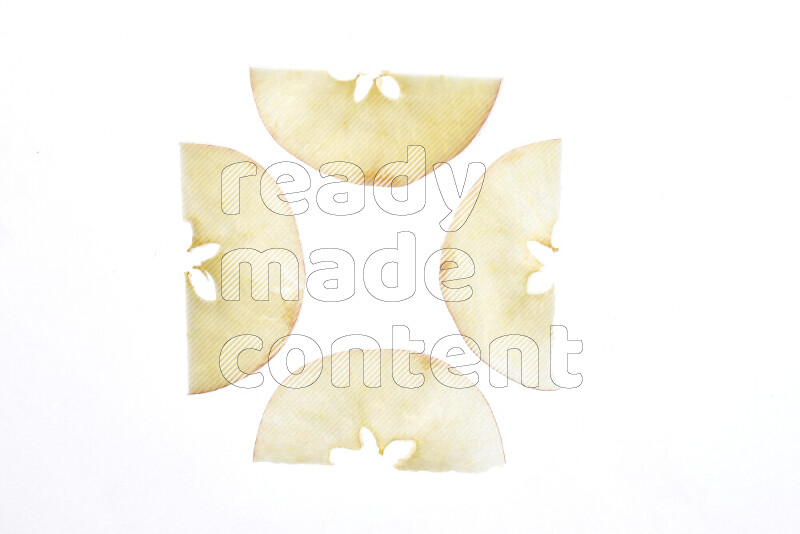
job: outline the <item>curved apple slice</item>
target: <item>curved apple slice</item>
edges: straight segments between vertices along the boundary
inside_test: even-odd
[[[222,147],[183,143],[181,150],[183,205],[184,217],[193,227],[192,248],[211,243],[220,244],[220,253],[198,265],[201,270],[212,278],[216,287],[216,300],[204,300],[198,296],[187,277],[187,328],[189,363],[189,393],[202,393],[218,389],[244,378],[266,363],[272,343],[290,333],[299,313],[305,277],[302,253],[296,224],[287,203],[280,215],[268,210],[261,198],[275,199],[281,192],[274,179],[260,166],[241,153]],[[280,282],[268,283],[269,267],[259,263],[260,251],[267,251],[263,257],[281,262]],[[241,268],[240,260],[251,263],[251,268]],[[222,278],[223,264],[226,270],[225,287]],[[281,348],[275,346],[272,355]]]
[[[460,332],[475,341],[469,347],[493,368],[517,382],[541,389],[557,389],[550,376],[550,332],[554,311],[554,291],[552,287],[539,294],[528,294],[526,289],[529,276],[543,267],[530,251],[527,243],[533,241],[552,249],[551,234],[559,215],[560,193],[560,140],[553,140],[520,147],[504,155],[488,168],[482,186],[478,184],[470,191],[456,211],[451,228],[461,228],[448,234],[444,242],[440,283],[444,298]],[[447,271],[453,266],[447,263],[461,253],[446,249],[458,249],[469,254],[474,263],[474,275],[460,285],[472,286],[472,294],[466,301],[451,280],[465,277]],[[470,215],[475,195],[480,195]]]
[[[391,185],[395,173],[375,178],[382,166],[395,162],[415,162],[407,171],[409,183],[426,175],[435,163],[448,161],[461,152],[473,139],[485,121],[495,102],[501,79],[389,74],[399,85],[399,98],[392,99],[373,87],[359,103],[354,98],[356,80],[339,81],[323,71],[251,69],[251,80],[254,97],[261,118],[273,138],[291,154],[315,169],[329,162],[347,162],[359,165],[366,177],[347,177],[353,183],[373,183],[384,186]],[[426,151],[421,162],[417,153],[409,154],[408,146],[422,146]],[[326,174],[335,175],[334,169],[327,169]]]
[[[295,463],[330,464],[330,451],[334,448],[360,449],[359,431],[366,426],[376,438],[381,454],[391,441],[410,440],[416,443],[415,452],[394,467],[403,470],[479,472],[505,463],[500,435],[491,410],[483,396],[469,380],[442,362],[425,355],[398,351],[394,360],[391,350],[339,353],[308,363],[299,373],[289,377],[271,398],[259,426],[254,453],[254,461]],[[413,382],[420,379],[409,374],[409,367],[412,373],[420,373],[425,381],[420,385]],[[347,380],[348,357],[350,374]]]

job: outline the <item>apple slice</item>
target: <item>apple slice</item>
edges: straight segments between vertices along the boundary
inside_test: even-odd
[[[340,81],[323,71],[251,69],[251,80],[254,97],[261,118],[273,138],[291,154],[315,169],[329,162],[349,162],[359,166],[366,176],[350,176],[347,181],[389,186],[395,177],[389,175],[376,178],[380,168],[392,162],[405,162],[410,157],[416,161],[407,178],[407,184],[426,175],[435,163],[448,161],[461,152],[473,139],[485,121],[495,102],[501,79],[384,74],[393,78],[399,87],[399,97],[394,99],[373,87],[358,103],[354,97],[356,80]],[[423,146],[425,151],[424,160],[418,162],[419,154],[409,155],[408,146]],[[336,175],[333,168],[327,168],[325,174]]]
[[[276,340],[290,334],[299,312],[305,278],[303,258],[296,224],[287,203],[284,214],[275,214],[265,206],[261,197],[274,199],[282,192],[272,177],[265,173],[264,169],[239,152],[222,147],[194,144],[182,144],[181,151],[183,202],[184,218],[191,223],[194,232],[191,248],[213,243],[220,244],[219,254],[199,264],[199,269],[214,280],[217,300],[204,300],[196,293],[187,276],[187,326],[190,393],[202,393],[222,388],[251,374],[268,361],[270,348]],[[226,276],[228,296],[223,291],[221,275],[224,254],[240,249],[254,249],[253,253],[270,249],[282,249],[280,285],[275,281],[267,285],[259,275],[253,284],[252,268],[240,268],[238,262],[229,263],[233,276]],[[238,279],[241,296],[235,286]],[[281,348],[275,346],[272,355]]]
[[[335,448],[359,449],[361,445],[358,433],[365,426],[376,438],[381,455],[389,443],[397,440],[414,441],[417,447],[408,458],[399,461],[395,467],[402,470],[479,472],[505,463],[502,442],[493,414],[482,394],[468,379],[444,363],[426,355],[397,351],[394,360],[391,350],[353,350],[310,362],[299,372],[289,377],[271,398],[259,426],[254,453],[254,461],[295,463],[330,464],[330,451]],[[421,377],[408,374],[410,370],[425,379],[421,385],[416,383]]]
[[[528,245],[531,241],[552,248],[551,233],[559,215],[560,193],[560,140],[552,140],[520,147],[504,155],[488,168],[482,186],[478,184],[469,192],[456,211],[450,228],[461,228],[446,235],[439,281],[443,296],[461,334],[475,340],[469,347],[493,368],[517,382],[541,389],[557,389],[550,376],[550,332],[554,311],[554,289],[550,287],[538,295],[526,292],[528,277],[542,268],[542,264],[532,255]],[[472,286],[472,295],[467,300],[460,300],[456,283],[447,281],[466,277],[448,272],[450,260],[460,254],[446,249],[459,249],[469,254],[474,263],[474,276],[459,284]],[[480,195],[470,215],[475,195]]]

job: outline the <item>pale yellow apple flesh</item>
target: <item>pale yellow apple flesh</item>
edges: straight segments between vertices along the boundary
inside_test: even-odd
[[[530,253],[527,242],[535,241],[551,248],[551,233],[559,215],[560,193],[560,141],[553,140],[520,147],[504,155],[488,168],[481,189],[478,185],[463,199],[450,228],[456,228],[468,217],[461,229],[447,234],[443,247],[459,249],[467,253],[474,262],[475,276],[458,283],[441,282],[443,296],[460,332],[476,342],[469,347],[493,368],[517,382],[541,389],[557,389],[550,376],[550,329],[554,313],[554,291],[552,287],[542,294],[527,294],[525,285],[530,274],[538,271],[543,266]],[[468,300],[456,301],[456,287],[471,286],[474,293]],[[506,335],[520,335],[536,342],[513,343]],[[440,280],[457,278],[445,270],[441,270]],[[477,193],[478,200],[470,214],[469,209]],[[445,251],[442,258],[443,263],[447,262],[449,254]]]
[[[399,84],[400,96],[396,99],[389,98],[374,87],[360,103],[354,100],[355,80],[339,81],[323,71],[251,69],[251,80],[254,97],[261,118],[273,138],[291,154],[315,169],[329,162],[346,162],[358,165],[363,171],[364,177],[351,177],[349,181],[389,186],[394,176],[382,176],[375,179],[380,168],[387,164],[407,160],[409,145],[423,146],[425,151],[425,163],[415,166],[408,179],[408,184],[426,175],[436,163],[449,161],[463,150],[477,134],[494,104],[500,85],[500,79],[389,74]]]
[[[266,363],[273,343],[290,333],[299,313],[305,278],[303,258],[296,224],[287,204],[285,216],[268,210],[261,198],[260,181],[265,197],[275,198],[281,191],[268,174],[263,181],[264,169],[245,155],[226,148],[195,144],[183,144],[181,148],[183,203],[184,217],[193,227],[192,248],[211,243],[220,244],[219,254],[199,264],[199,269],[210,275],[216,287],[216,301],[207,301],[199,297],[187,279],[186,287],[190,393],[202,393],[218,389],[240,380]],[[240,281],[241,295],[238,301],[222,299],[221,258],[226,252],[243,248],[251,248],[259,251],[275,248],[285,249],[297,258],[299,270],[295,286],[286,283],[287,277],[281,274],[281,284],[271,280],[269,286],[269,299],[256,301],[251,296],[251,269],[242,268]],[[222,349],[229,340],[242,335],[256,336],[261,339],[262,350],[229,351],[221,358]],[[236,174],[228,176],[227,189],[223,187],[223,172]],[[239,190],[234,187],[238,174],[249,175],[238,180]],[[235,340],[228,348],[238,348]],[[279,349],[279,345],[274,347],[273,354]]]
[[[414,452],[394,467],[404,470],[479,472],[504,463],[502,441],[491,409],[478,389],[466,378],[440,361],[425,355],[399,352],[393,362],[392,350],[350,351],[349,382],[347,376],[347,351],[309,362],[300,373],[292,376],[280,386],[269,402],[258,430],[253,460],[283,463],[330,464],[330,451],[335,448],[360,449],[359,431],[365,426],[375,436],[381,453],[394,440],[413,441],[416,446]],[[409,365],[412,373],[420,373],[425,381],[418,387],[402,387],[415,385],[408,374]]]

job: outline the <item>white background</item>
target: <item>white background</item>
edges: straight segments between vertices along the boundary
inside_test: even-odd
[[[798,319],[797,211],[800,128],[797,14],[792,2],[493,2],[445,6],[431,2],[224,3],[3,2],[0,12],[0,349],[3,358],[0,376],[0,530],[7,532],[256,532],[488,531],[581,532],[797,532],[800,526],[798,349],[794,340]],[[256,428],[275,382],[253,390],[230,388],[198,397],[186,395],[184,271],[189,235],[182,224],[178,142],[198,142],[232,147],[264,165],[289,158],[263,128],[253,102],[247,71],[251,67],[388,69],[397,72],[501,76],[505,79],[495,107],[479,136],[452,164],[462,171],[470,160],[490,163],[514,146],[554,138],[563,138],[561,258],[555,320],[584,342],[584,353],[572,360],[585,379],[580,388],[552,393],[480,385],[495,412],[505,445],[507,466],[478,475],[397,472],[386,461],[327,467],[251,463]],[[379,305],[358,285],[356,299],[337,307],[306,299],[295,331],[315,337],[322,346],[346,333],[366,333],[388,344],[391,324],[405,324],[427,345],[456,330],[445,306],[420,287],[411,302]],[[398,228],[415,231],[420,262],[441,245],[441,206],[431,194],[428,208],[412,221],[367,212],[334,223],[314,207],[298,220],[305,254],[324,245],[350,249],[360,267],[370,251],[390,245]]]

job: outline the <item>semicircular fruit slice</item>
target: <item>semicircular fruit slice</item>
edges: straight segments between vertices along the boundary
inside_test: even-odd
[[[389,98],[373,87],[362,101],[356,102],[354,96],[356,80],[340,81],[323,71],[251,69],[251,80],[254,97],[261,118],[273,138],[291,154],[315,169],[328,162],[346,162],[358,165],[364,173],[366,182],[386,186],[390,185],[395,176],[383,175],[375,179],[380,168],[393,162],[415,163],[406,167],[408,184],[426,175],[436,163],[449,161],[463,150],[475,136],[485,121],[495,101],[501,79],[389,74],[397,83],[400,93],[397,99]],[[420,162],[418,152],[408,150],[409,145],[424,147],[424,158]],[[355,184],[363,181],[361,177],[349,177]]]
[[[259,426],[254,453],[254,461],[294,463],[330,464],[330,451],[334,448],[360,449],[359,431],[365,426],[375,436],[381,455],[390,442],[399,440],[416,442],[415,452],[394,467],[402,470],[451,471],[476,472],[504,464],[504,455],[500,435],[491,409],[478,389],[465,377],[442,362],[426,355],[397,351],[394,359],[391,350],[353,351],[335,354],[309,363],[299,373],[289,377],[271,398]],[[417,382],[421,377],[409,375],[409,370],[425,379],[420,386]]]
[[[551,234],[559,215],[560,193],[560,140],[553,140],[520,147],[504,155],[489,167],[482,184],[478,183],[464,199],[456,212],[450,228],[461,228],[447,234],[443,247],[440,285],[444,298],[461,334],[473,339],[477,345],[470,343],[472,350],[499,372],[524,385],[541,389],[557,389],[550,376],[550,332],[554,311],[554,291],[552,287],[540,294],[528,294],[526,290],[528,276],[541,270],[542,265],[530,252],[528,242],[533,241],[552,249]],[[472,295],[465,300],[459,300],[459,291],[452,281],[462,277],[447,272],[453,266],[447,263],[461,253],[446,249],[458,249],[467,253],[474,261],[474,275],[460,284],[472,286]]]
[[[261,198],[275,199],[281,192],[275,181],[263,168],[241,153],[222,147],[194,144],[182,144],[181,149],[183,203],[184,217],[193,227],[192,248],[211,243],[220,245],[219,253],[200,264],[199,268],[213,279],[216,287],[216,300],[204,300],[198,296],[187,277],[187,328],[189,363],[189,393],[202,393],[218,389],[242,379],[267,363],[273,343],[290,334],[299,313],[305,277],[303,257],[296,225],[287,203],[280,215],[267,208]],[[270,263],[277,263],[281,269],[270,268]],[[272,356],[281,348],[275,345]]]

